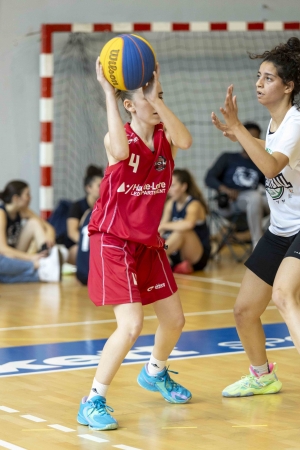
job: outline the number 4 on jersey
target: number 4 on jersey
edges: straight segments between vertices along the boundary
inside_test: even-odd
[[[129,165],[133,167],[133,172],[136,173],[137,171],[140,159],[140,155],[137,155],[132,153],[130,158]]]

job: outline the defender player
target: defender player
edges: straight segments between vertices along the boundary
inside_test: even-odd
[[[238,333],[251,364],[249,375],[224,389],[223,397],[237,397],[278,392],[282,385],[275,374],[276,366],[268,363],[265,347],[265,337],[260,318],[271,298],[279,310],[288,327],[296,348],[300,353],[300,307],[299,303],[300,289],[300,114],[296,96],[300,93],[300,40],[294,36],[288,40],[286,44],[280,44],[270,51],[266,51],[260,55],[251,55],[252,58],[263,58],[258,72],[256,85],[258,101],[269,110],[271,117],[265,141],[253,138],[238,119],[236,97],[232,97],[233,87],[228,88],[224,108],[220,108],[226,123],[222,124],[213,112],[212,117],[213,124],[232,140],[238,140],[253,161],[266,177],[266,188],[271,214],[271,225],[257,244],[252,254],[245,264],[247,268],[235,306],[234,312]]]
[[[117,322],[117,328],[107,341],[104,347],[89,396],[82,399],[77,421],[95,430],[117,429],[118,423],[110,414],[113,409],[106,405],[107,390],[126,355],[138,337],[143,327],[143,306],[152,303],[159,322],[155,337],[154,347],[149,363],[144,366],[138,377],[138,384],[147,390],[160,392],[166,401],[173,403],[185,403],[191,399],[191,392],[171,379],[165,363],[179,338],[184,324],[184,317],[175,281],[164,248],[164,241],[157,232],[168,190],[171,184],[175,156],[178,148],[187,149],[191,146],[192,138],[186,127],[163,102],[163,94],[159,80],[159,65],[153,75],[153,80],[143,88],[128,92],[115,90],[104,77],[99,58],[96,63],[97,78],[105,93],[107,110],[108,132],[104,140],[109,162],[100,189],[100,199],[96,202],[89,225],[90,241],[90,268],[88,286],[90,297],[96,305],[112,305]],[[131,123],[123,125],[117,103],[117,98],[121,99],[126,111],[131,115]]]

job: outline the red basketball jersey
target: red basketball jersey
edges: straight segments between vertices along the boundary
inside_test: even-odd
[[[131,128],[128,122],[124,127],[127,135],[129,146],[129,157],[125,160],[106,168],[105,174],[100,186],[100,195],[92,214],[89,226],[89,233],[102,232],[109,233],[123,239],[142,243],[148,246],[159,247],[164,243],[157,230],[160,222],[168,190],[171,184],[174,162],[171,151],[171,147],[165,135],[162,122],[155,126],[153,138],[155,152],[151,151],[135,132]]]

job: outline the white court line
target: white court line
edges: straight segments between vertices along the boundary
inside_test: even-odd
[[[10,450],[27,450],[23,448],[7,442],[6,441],[0,440],[0,447],[3,447]]]
[[[213,315],[220,314],[233,313],[233,310],[231,309],[227,309],[229,310],[223,310],[207,311],[188,313],[184,313],[185,316],[190,316]],[[269,306],[265,309],[268,310],[273,310],[278,308],[275,306]]]
[[[113,445],[114,448],[117,448],[123,450],[142,450],[140,449],[134,448],[130,446],[124,445]]]
[[[46,420],[44,419],[42,419],[38,417],[30,415],[21,415],[21,417],[31,421],[39,423],[40,422],[46,422]]]
[[[96,437],[92,435],[86,434],[82,434],[84,435],[77,435],[80,437],[84,439],[86,439],[92,441],[101,443],[105,442],[109,442],[110,441],[100,438]]]
[[[42,325],[28,326],[14,327],[4,328],[0,328],[0,331],[10,331],[14,330],[33,329],[53,328],[58,327],[65,327],[83,325],[93,325],[107,323],[116,323],[116,319],[107,319],[109,320],[88,321],[57,324]],[[185,317],[186,316],[212,315],[233,312],[233,309],[227,310],[220,310],[210,311],[198,312],[184,313]],[[145,316],[143,320],[150,320],[157,319],[156,314],[151,316]],[[276,307],[270,306],[265,309],[276,309]]]
[[[70,432],[74,432],[75,430],[61,425],[55,424],[51,425],[48,425],[48,427],[56,429],[60,431],[66,432],[66,433]]]
[[[15,413],[20,411],[4,406],[0,406],[0,410],[2,410],[9,413]]]
[[[30,330],[37,329],[64,327],[94,325],[108,323],[116,323],[116,319],[106,319],[104,320],[79,322],[63,323],[24,326],[14,327],[0,328],[0,332],[3,331]],[[176,274],[176,278],[180,278],[190,280],[202,281],[208,283],[213,282],[216,284],[220,284],[237,287],[240,287],[240,284],[216,279],[209,279],[201,277],[191,276],[186,275]],[[191,290],[191,291],[212,293],[219,294],[223,296],[236,297],[236,295],[231,293],[226,293],[221,291],[217,291],[201,288],[194,287],[190,286],[178,285],[179,289]],[[158,318],[154,315],[152,316],[145,316],[143,320],[152,320]]]
[[[0,331],[2,331],[25,330],[49,328],[60,327],[76,326],[81,325],[101,324],[106,323],[113,323],[117,321],[114,319],[108,319],[106,320],[90,321],[80,322],[62,323],[52,324],[36,325],[26,326],[16,327],[0,328]]]
[[[194,281],[200,281],[206,283],[211,283],[218,284],[226,286],[239,287],[241,286],[241,283],[234,282],[223,280],[211,278],[207,278],[196,276],[187,275],[179,274],[175,274],[175,279],[182,279]]]

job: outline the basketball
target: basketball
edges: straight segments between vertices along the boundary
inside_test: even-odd
[[[112,39],[105,44],[100,54],[100,62],[103,68],[104,75],[111,85],[120,90],[135,90],[145,85],[152,78],[156,65],[156,59],[154,50],[147,40],[134,34],[123,34]]]

